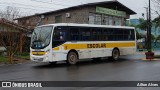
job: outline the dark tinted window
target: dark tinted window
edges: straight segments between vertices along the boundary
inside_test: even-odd
[[[91,32],[89,27],[80,27],[80,40],[83,41],[91,41]]]
[[[126,41],[133,40],[135,39],[134,30],[130,29],[113,28],[101,28],[85,27],[80,27],[72,26],[70,27],[67,26],[63,27],[56,27],[53,34],[54,36],[53,35],[53,40],[71,41]]]
[[[92,28],[91,31],[92,38],[90,39],[93,41],[103,41],[104,38],[103,33],[103,28]]]
[[[70,32],[70,39],[68,40],[75,41],[79,41],[79,28],[77,27],[70,27],[69,34]]]
[[[133,40],[135,39],[134,32],[134,30],[128,29],[122,29],[114,28],[116,29],[110,28],[106,28],[102,30],[104,31],[103,32],[104,40],[113,41],[120,41]]]
[[[53,40],[56,41],[64,41],[68,39],[68,28],[66,27],[55,27],[53,34]]]

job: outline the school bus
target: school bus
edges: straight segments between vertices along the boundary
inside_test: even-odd
[[[97,25],[82,24],[64,23],[58,23],[56,24],[51,24],[39,26],[35,28],[32,34],[31,40],[30,51],[30,58],[32,61],[39,62],[43,62],[56,63],[57,61],[61,61],[65,60],[68,64],[76,64],[78,60],[85,59],[99,59],[104,57],[108,57],[113,60],[118,60],[120,55],[124,55],[135,54],[136,50],[136,36],[135,29],[134,27],[118,26]]]

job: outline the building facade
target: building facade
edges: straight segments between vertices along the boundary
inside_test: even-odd
[[[17,18],[18,22],[18,24],[25,26],[28,26],[29,28],[33,28],[38,25],[50,24],[59,23],[72,23],[89,24],[107,25],[115,25],[124,26],[126,22],[127,21],[125,20],[130,18],[130,15],[136,14],[136,13],[116,0],[111,1],[100,2],[85,4],[71,7],[54,11],[38,14],[30,16],[19,18]]]

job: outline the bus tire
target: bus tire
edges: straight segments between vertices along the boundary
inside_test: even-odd
[[[67,57],[67,61],[66,59],[67,64],[71,65],[75,65],[77,62],[78,61],[78,57],[76,53],[74,52],[69,52],[68,56]]]
[[[112,56],[108,58],[111,59],[113,61],[117,61],[119,59],[120,53],[118,49],[116,47],[114,50],[113,48],[112,55]]]

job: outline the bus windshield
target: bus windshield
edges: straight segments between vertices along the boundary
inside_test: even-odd
[[[41,27],[35,28],[32,34],[31,41],[31,48],[36,49],[42,49],[49,45],[51,37],[52,28],[54,27],[50,26],[43,26],[45,27]]]

